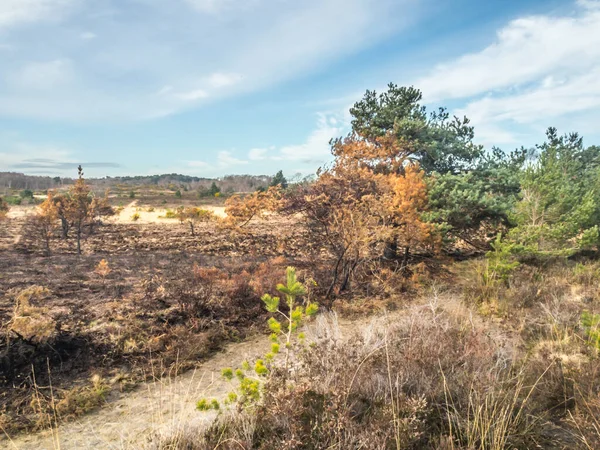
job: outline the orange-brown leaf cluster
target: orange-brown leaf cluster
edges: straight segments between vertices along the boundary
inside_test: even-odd
[[[224,222],[226,226],[233,228],[241,228],[248,224],[254,218],[259,218],[269,213],[277,212],[281,206],[282,202],[281,186],[274,186],[263,192],[258,191],[246,196],[235,195],[228,199],[225,204],[225,212],[227,216]]]
[[[10,208],[8,204],[4,199],[0,197],[0,220],[4,219],[10,209]]]

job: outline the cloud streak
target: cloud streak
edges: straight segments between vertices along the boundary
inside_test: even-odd
[[[302,2],[258,0],[175,0],[168,2],[149,0],[108,0],[101,2],[84,2],[80,0],[3,0],[0,7],[0,27],[4,23],[12,40],[19,43],[19,52],[6,53],[0,61],[0,79],[11,80],[7,85],[0,83],[0,116],[68,121],[91,121],[140,120],[165,116],[199,107],[223,98],[259,91],[317,70],[344,56],[369,46],[410,23],[410,13],[399,18],[388,14],[398,7],[398,0],[306,0]],[[417,0],[400,0],[404,5],[413,4]],[[45,21],[47,26],[34,26]]]
[[[464,99],[464,106],[457,108],[455,112],[461,115],[465,114],[471,119],[480,141],[489,144],[515,143],[524,136],[540,133],[547,126],[573,123],[573,115],[592,116],[600,120],[600,2],[587,0],[578,2],[574,14],[560,16],[542,15],[523,17],[512,21],[498,31],[494,42],[480,51],[464,55],[454,60],[438,65],[427,75],[414,83],[423,90],[426,100],[431,103],[454,99]]]

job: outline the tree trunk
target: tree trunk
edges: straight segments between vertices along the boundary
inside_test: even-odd
[[[65,218],[61,218],[62,234],[63,239],[67,239],[68,237],[69,226],[68,222]]]
[[[81,243],[82,225],[83,224],[79,223],[77,225],[77,231],[76,235],[77,241],[77,254],[80,255],[81,255]]]
[[[405,250],[402,262],[402,267],[405,268],[409,265],[408,264],[410,257],[410,247],[406,246],[408,247],[405,247]]]
[[[45,241],[45,256],[50,256],[51,251],[50,250],[50,236],[48,232],[45,232],[45,237],[44,235]]]
[[[393,260],[397,259],[398,255],[398,245],[396,239],[392,239],[392,240],[386,242],[386,245],[384,251],[383,258],[389,260]]]

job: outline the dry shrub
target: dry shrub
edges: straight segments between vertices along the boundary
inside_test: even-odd
[[[592,286],[597,287],[600,283],[600,264],[595,261],[588,261],[581,263],[576,263],[572,270],[571,280],[575,283],[585,286]]]
[[[459,305],[442,306],[440,301],[434,300],[428,305],[416,308],[410,313],[387,323],[382,319],[364,327],[363,334],[345,341],[333,321],[320,320],[318,325],[309,335],[315,343],[297,353],[296,369],[290,381],[276,375],[265,385],[262,402],[255,409],[226,415],[210,427],[201,438],[173,448],[241,448],[272,449],[357,448],[374,449],[397,448],[436,448],[442,436],[448,435],[448,413],[451,409],[463,413],[465,418],[475,392],[483,399],[489,387],[501,379],[511,369],[512,351],[503,336],[490,334]],[[242,424],[253,423],[250,439]],[[510,437],[522,430],[511,430]],[[457,435],[456,445],[463,444]]]
[[[10,209],[10,207],[6,201],[1,197],[0,198],[0,221],[1,221],[5,220],[8,213]]]
[[[33,286],[11,294],[15,301],[15,305],[13,315],[8,328],[8,333],[12,332],[24,340],[37,344],[43,344],[49,342],[55,334],[57,325],[55,320],[49,316],[49,310],[41,306],[35,306],[35,302],[39,302],[48,297],[50,293],[48,289],[40,286]]]
[[[288,264],[286,259],[281,256],[271,259],[258,265],[258,267],[253,271],[251,280],[250,281],[250,285],[255,291],[261,295],[267,293],[275,295],[276,292],[274,287],[280,282],[281,274],[285,269]]]
[[[581,434],[584,443],[587,449],[593,449],[600,448],[600,387],[597,382],[600,378],[600,360],[597,357],[583,364],[580,368],[573,376],[574,407],[573,412],[570,417],[574,425]]]
[[[203,331],[214,325],[237,328],[251,326],[265,316],[260,298],[264,293],[263,287],[269,284],[271,290],[277,275],[280,271],[276,270],[283,260],[278,258],[258,265],[240,265],[229,267],[204,267],[197,265],[180,271],[168,280],[154,278],[145,284],[146,297],[157,298],[169,305],[177,305],[177,310],[171,310],[167,319],[170,324],[187,323],[196,331]]]
[[[463,295],[468,304],[475,305],[483,315],[495,315],[505,317],[519,315],[522,310],[534,307],[539,304],[568,295],[573,288],[564,265],[559,265],[542,268],[534,266],[522,265],[518,268],[506,279],[502,279],[497,276],[487,259],[480,259],[465,264],[465,269],[462,281]]]
[[[278,211],[281,205],[281,199],[282,195],[280,186],[274,186],[263,192],[257,191],[243,197],[239,195],[234,195],[225,201],[225,209],[226,217],[221,222],[224,226],[238,231],[247,225],[252,219],[265,217],[268,213],[274,213]]]
[[[110,387],[106,381],[100,375],[94,375],[90,378],[90,382],[87,386],[77,387],[61,393],[60,398],[55,403],[55,408],[57,416],[62,419],[68,419],[77,417],[94,409],[105,403],[106,397],[110,391]]]

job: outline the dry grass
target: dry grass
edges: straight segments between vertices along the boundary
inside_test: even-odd
[[[155,445],[159,449],[271,449],[282,448],[307,449],[322,448],[487,450],[543,448],[558,449],[591,449],[600,446],[600,393],[598,352],[586,339],[581,326],[581,312],[597,306],[596,264],[583,265],[563,264],[542,268],[522,266],[508,283],[494,284],[493,295],[480,296],[475,303],[471,292],[490,292],[487,285],[480,285],[481,273],[471,267],[462,267],[464,278],[461,286],[444,291],[433,289],[426,299],[368,323],[359,320],[351,326],[356,331],[348,337],[335,316],[321,316],[307,333],[311,346],[296,350],[296,365],[288,384],[274,376],[265,386],[261,403],[252,409],[225,411],[208,429],[188,429],[174,440],[164,439]],[[505,311],[489,309],[483,315],[481,306],[494,300],[504,305]],[[459,291],[465,292],[465,302],[461,302]]]

